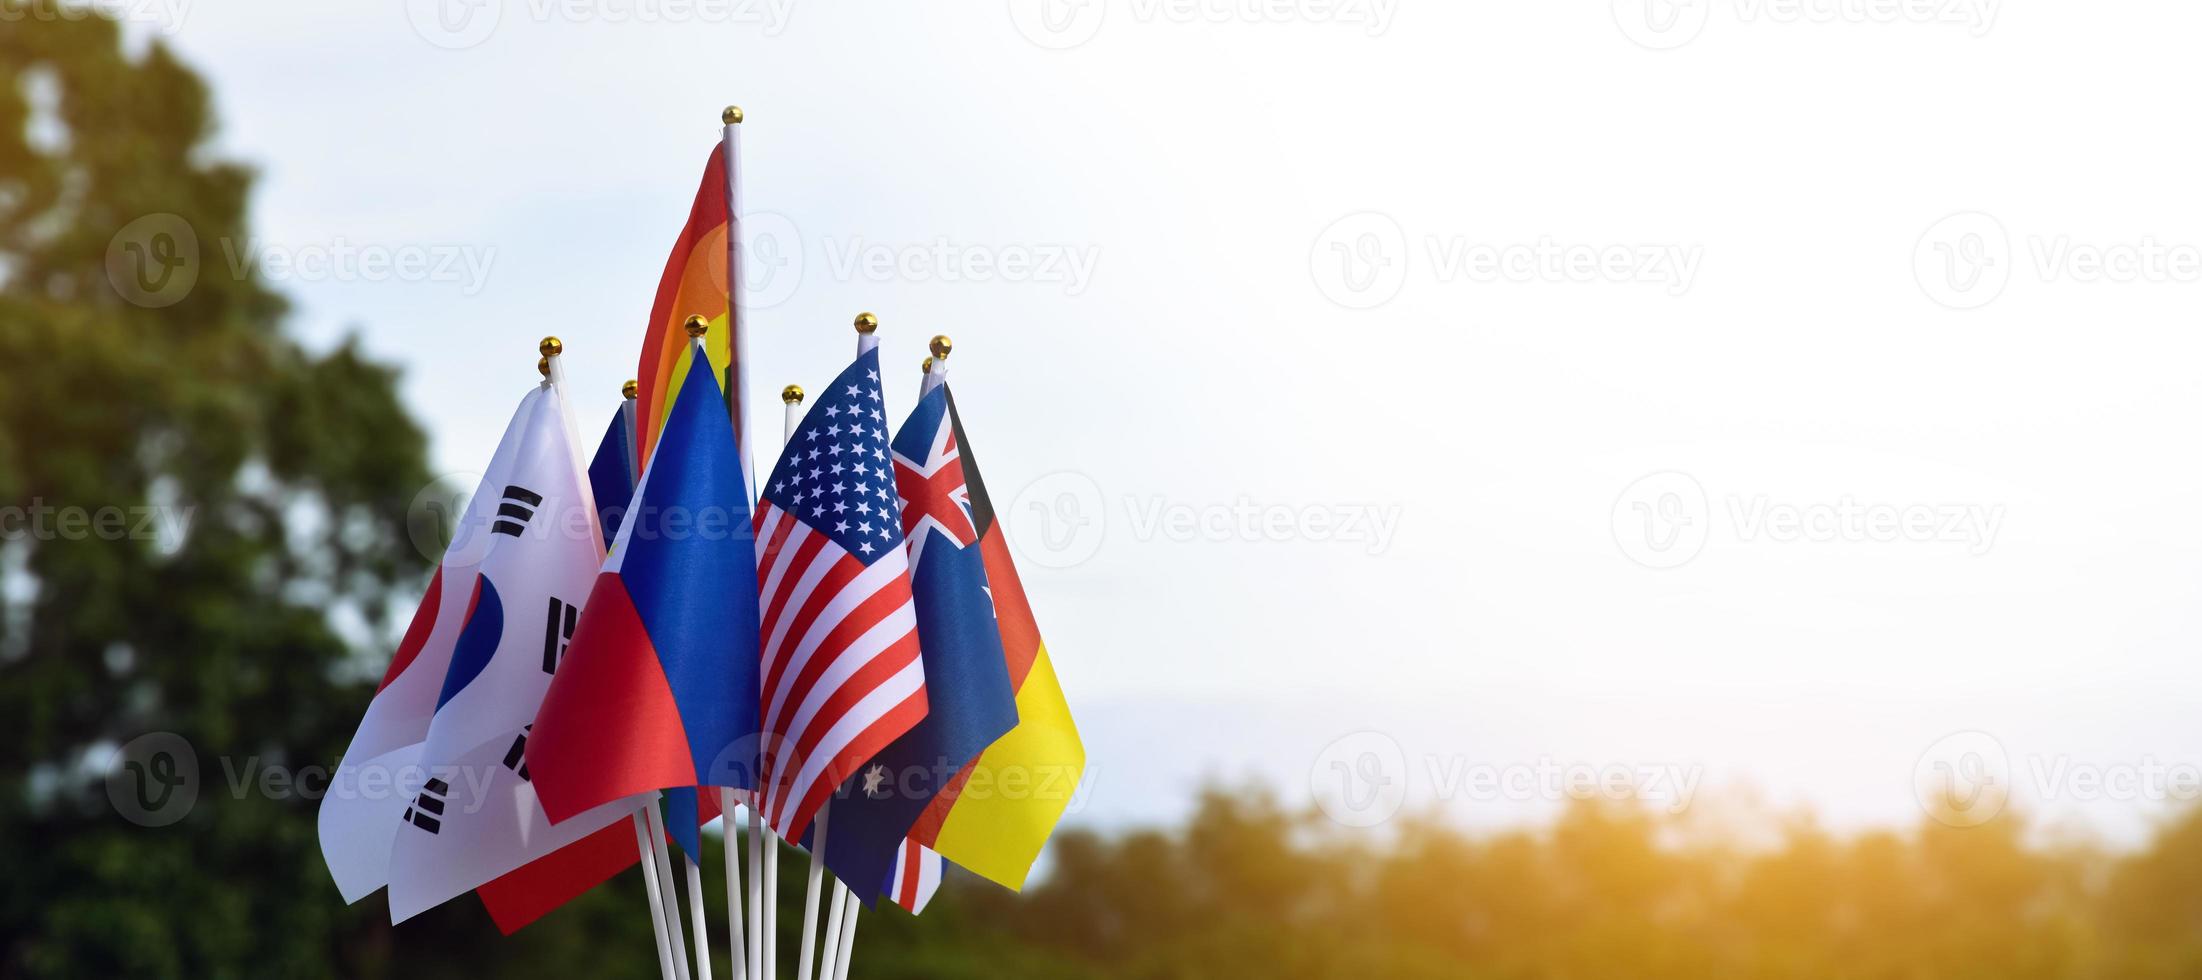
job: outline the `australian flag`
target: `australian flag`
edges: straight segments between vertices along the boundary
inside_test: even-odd
[[[925,393],[891,444],[892,458],[909,556],[914,604],[930,702],[928,715],[839,786],[827,823],[824,848],[827,867],[868,902],[887,890],[905,846],[904,837],[933,800],[965,766],[1018,722],[1015,698],[992,605],[960,448],[962,441],[944,384]]]

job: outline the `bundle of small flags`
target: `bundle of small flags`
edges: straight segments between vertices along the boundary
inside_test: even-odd
[[[736,211],[737,110],[732,110],[658,287],[635,374],[594,456],[584,467],[554,339],[542,342],[544,382],[525,392],[360,723],[318,816],[323,855],[347,903],[386,887],[393,923],[475,890],[508,934],[641,860],[649,879],[662,956],[681,958],[671,881],[650,872],[652,849],[669,837],[686,853],[692,904],[704,826],[735,802],[806,851],[858,899],[920,910],[951,863],[1012,889],[1020,888],[1083,775],[1084,752],[946,383],[943,337],[915,407],[891,433],[870,314],[859,319],[859,352],[798,419],[764,479],[752,486],[744,405],[745,343]],[[753,908],[750,962],[771,973],[770,946]]]

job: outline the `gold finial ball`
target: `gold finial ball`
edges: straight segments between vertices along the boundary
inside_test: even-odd
[[[734,125],[742,123],[744,116],[743,110],[738,106],[729,105],[722,110],[722,123],[726,125]]]
[[[548,378],[550,374],[550,361],[548,356],[539,357],[538,366],[538,371],[543,377]]]
[[[784,404],[801,404],[805,397],[805,392],[800,386],[791,384],[783,388],[781,395]]]
[[[870,312],[863,312],[858,314],[854,321],[855,330],[861,334],[871,334],[875,332],[879,324],[878,318]]]
[[[931,357],[927,357],[921,365],[921,373],[929,375],[935,364],[935,360]]]
[[[539,353],[546,357],[562,355],[563,347],[562,342],[557,336],[549,336],[542,339],[539,343]]]
[[[624,398],[631,399],[635,398],[639,389],[637,380],[628,380],[622,386],[622,394]]]
[[[952,341],[947,335],[935,335],[929,343],[929,350],[935,358],[944,359],[952,352]]]
[[[699,315],[691,315],[686,319],[684,327],[688,336],[692,338],[699,338],[705,335],[709,328],[708,320]]]

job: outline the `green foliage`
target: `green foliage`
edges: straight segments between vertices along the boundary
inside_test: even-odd
[[[253,278],[206,273],[176,304],[152,309],[127,302],[107,277],[108,241],[139,216],[172,213],[205,242],[244,237],[249,173],[205,158],[208,99],[197,79],[159,46],[134,61],[123,56],[113,24],[97,19],[24,22],[11,17],[0,50],[10,85],[0,95],[0,398],[0,506],[118,512],[129,526],[115,535],[14,532],[0,548],[0,719],[0,830],[14,859],[0,882],[0,974],[170,976],[317,973],[334,937],[363,927],[370,913],[337,909],[317,861],[310,801],[220,793],[219,770],[207,774],[207,799],[180,824],[150,829],[122,820],[106,800],[101,769],[116,745],[143,732],[177,732],[201,757],[300,765],[334,760],[363,695],[328,613],[341,608],[377,625],[396,585],[416,588],[425,564],[393,524],[426,477],[422,434],[396,399],[392,374],[348,345],[316,355],[281,336],[282,301]],[[183,534],[169,541],[146,535],[137,515],[152,507]],[[50,103],[33,140],[34,93]]]

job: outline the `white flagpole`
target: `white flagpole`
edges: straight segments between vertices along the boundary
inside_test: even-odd
[[[810,966],[817,950],[817,919],[819,915],[819,879],[826,874],[826,862],[820,855],[826,853],[826,818],[832,809],[832,798],[820,807],[816,831],[810,837],[810,871],[804,878],[804,945],[795,958],[795,975],[798,980],[810,980]],[[780,394],[780,401],[786,405],[786,440],[791,444],[795,439],[795,430],[803,421],[804,389],[789,384]]]
[[[655,868],[665,910],[669,947],[673,952],[676,980],[690,980],[686,939],[667,850],[670,845],[665,839],[666,826],[657,800],[652,800],[645,808],[644,813],[648,823],[650,850],[649,857]]]
[[[777,929],[779,836],[767,828],[768,837],[764,840],[763,869],[764,910],[762,918],[763,978],[777,978]],[[801,423],[804,393],[800,386],[790,384],[783,389],[783,445],[792,441]]]
[[[748,811],[749,834],[748,838],[749,876],[746,882],[748,896],[747,925],[751,940],[747,949],[750,975],[758,980],[765,980],[762,957],[763,951],[762,911],[764,902],[762,889],[763,881],[763,823],[757,806],[758,798],[753,795]]]
[[[639,809],[633,816],[638,848],[661,968],[661,980],[677,980],[669,948],[661,892],[658,886],[655,863],[651,858],[651,850],[647,820]]]
[[[820,978],[830,978],[835,972],[839,945],[838,938],[850,893],[844,884],[837,881],[833,887],[833,892],[826,918],[823,946],[818,969]]]
[[[831,802],[830,798],[821,808],[816,819],[808,871],[806,877],[804,912],[801,923],[801,943],[798,961],[798,980],[812,980],[816,946],[816,922],[824,875],[823,857],[827,845]]]
[[[747,963],[746,947],[743,931],[743,907],[739,856],[741,847],[738,831],[736,790],[722,786],[719,790],[724,834],[724,859],[727,882],[728,912],[731,939],[730,964],[733,980],[744,980]]]
[[[779,857],[781,839],[775,831],[767,827],[768,836],[764,843],[764,881],[763,950],[764,978],[777,978],[776,948],[777,944],[778,873]]]
[[[729,414],[736,433],[742,473],[753,498],[757,487],[751,452],[752,439],[747,410],[747,333],[742,269],[740,127],[744,114],[740,107],[729,105],[722,112],[722,145],[728,225],[728,293],[730,361],[727,373]],[[770,976],[770,908],[765,898],[765,880],[776,867],[776,856],[766,853],[762,820],[753,804],[749,809],[749,876],[746,882],[748,943],[735,949],[737,980],[743,972],[740,961],[746,958],[748,976],[762,980]],[[737,838],[732,792],[721,794],[728,846],[730,924],[738,934],[743,904],[736,899],[736,877],[740,865],[733,851]]]
[[[567,395],[567,388],[562,358],[563,343],[557,336],[548,336],[539,341],[539,369],[559,399],[559,412],[574,462],[574,471],[579,479],[579,486],[585,490],[591,486],[584,461],[587,457]],[[591,514],[596,513],[593,498],[587,501]]]
[[[838,941],[838,957],[835,971],[831,980],[846,980],[853,960],[853,946],[858,916],[863,906],[860,901],[850,901],[848,905]]]
[[[739,106],[727,106],[722,112],[722,142],[728,214],[728,283],[730,368],[729,407],[736,434],[744,480],[751,491],[757,489],[751,450],[751,429],[747,412],[748,324],[746,318],[741,248],[742,196],[740,158],[740,125],[745,115]]]
[[[935,388],[945,383],[947,375],[947,359],[952,350],[952,341],[947,335],[936,335],[929,343],[930,356],[923,362],[920,395],[928,394]]]
[[[688,856],[684,861],[689,902],[689,921],[693,924],[696,961],[694,974],[697,980],[712,980],[712,969],[707,922],[704,903],[700,867],[694,856]]]

